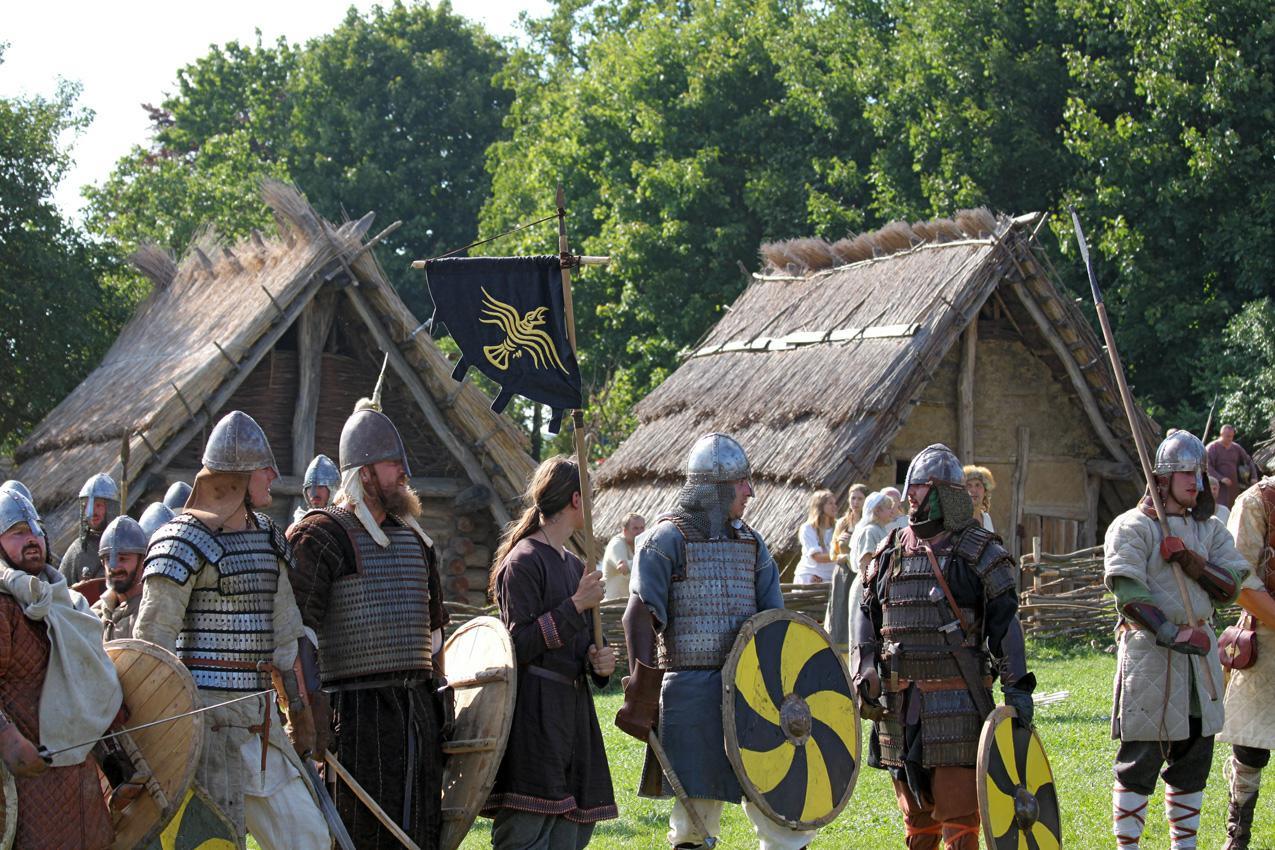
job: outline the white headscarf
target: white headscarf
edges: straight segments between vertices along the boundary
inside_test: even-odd
[[[340,488],[332,500],[333,504],[343,505],[352,509],[363,526],[379,547],[386,548],[390,543],[387,535],[375,521],[373,516],[366,504],[366,496],[359,472],[362,467],[355,467],[343,472],[341,477]],[[422,529],[415,518],[407,515],[395,516],[417,533],[429,547],[433,545],[432,540]]]

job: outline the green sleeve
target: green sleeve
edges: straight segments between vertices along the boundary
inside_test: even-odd
[[[1128,576],[1117,576],[1112,579],[1112,589],[1116,599],[1117,610],[1121,609],[1126,605],[1132,602],[1142,602],[1154,604],[1153,596],[1147,588],[1140,582]]]

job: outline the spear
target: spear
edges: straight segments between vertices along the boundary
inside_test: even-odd
[[[591,506],[591,493],[585,441],[583,411],[578,409],[572,412],[573,432],[584,520],[584,551],[586,572],[595,570],[593,525]],[[556,195],[561,271],[568,339],[570,345],[578,360],[578,353],[573,306],[570,268],[576,263],[576,258],[570,253],[565,221],[565,195],[562,185],[558,183]],[[593,606],[593,642],[600,650],[603,645],[603,639],[600,606]]]
[[[1201,441],[1207,444],[1213,421],[1218,397],[1216,393],[1211,405]]]
[[[1076,209],[1072,204],[1069,208],[1080,252],[1085,265],[1097,313],[1125,414],[1130,425],[1142,470],[1147,483],[1158,523],[1164,538],[1171,536],[1162,500],[1156,486],[1149,452],[1117,348],[1104,300],[1091,261],[1087,244]],[[1183,605],[1192,627],[1198,625],[1183,574],[1175,563],[1167,562],[1175,578]],[[1210,666],[1204,662],[1204,678],[1211,699],[1217,701],[1217,691]]]

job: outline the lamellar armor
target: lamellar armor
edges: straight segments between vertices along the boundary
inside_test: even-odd
[[[321,676],[325,685],[351,677],[410,671],[428,676],[432,666],[429,572],[431,554],[415,531],[406,525],[382,526],[390,545],[381,548],[373,539],[353,512],[343,506],[313,510],[307,515],[326,514],[338,522],[349,539],[356,556],[357,572],[333,582],[326,616],[319,630]]]
[[[200,582],[192,589],[176,644],[176,652],[193,674],[197,686],[206,689],[253,692],[271,688],[270,675],[257,667],[271,661],[275,645],[274,624],[275,594],[278,588],[281,563],[291,568],[291,551],[282,533],[265,514],[255,513],[257,528],[215,534],[190,514],[181,514],[157,530],[151,540],[144,564],[144,581],[160,577],[185,585],[207,568],[217,571],[217,583]]]
[[[944,630],[953,621],[946,595],[940,589],[925,549],[906,550],[891,545],[869,569],[864,593],[879,593],[881,612],[880,663],[885,690],[901,703],[900,694],[915,683],[914,699],[919,697],[924,766],[974,765],[983,719],[953,654]],[[969,571],[983,587],[977,597],[955,592],[966,637],[964,650],[975,656],[983,686],[990,690],[993,662],[984,648],[985,635],[981,601],[1017,591],[1017,570],[1010,556],[992,533],[973,525],[960,533],[949,553],[935,556],[942,572],[950,581],[958,570]],[[882,764],[902,767],[905,755],[904,719],[897,710],[886,713],[878,728]]]
[[[685,538],[685,571],[683,575],[674,574],[669,593],[668,625],[657,635],[657,655],[660,668],[667,670],[700,669],[721,669],[742,624],[756,613],[755,574],[758,546],[752,531],[741,523],[736,537],[710,539],[683,515],[671,514],[661,518],[674,524]]]

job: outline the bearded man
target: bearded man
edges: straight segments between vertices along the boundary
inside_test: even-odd
[[[416,520],[422,510],[416,493],[409,487],[410,467],[401,436],[391,420],[378,410],[364,406],[345,422],[339,444],[341,487],[332,506],[309,511],[287,532],[295,554],[292,582],[305,624],[317,633],[323,690],[331,694],[336,757],[374,797],[378,805],[421,847],[438,847],[441,827],[443,677],[442,632],[447,620],[433,545]],[[400,844],[347,787],[338,784],[335,800],[342,818],[359,848],[399,848]],[[326,733],[328,724],[318,716],[319,733]]]
[[[976,777],[979,738],[984,721],[992,709],[992,671],[999,671],[1003,702],[1017,710],[1019,723],[1032,724],[1034,675],[1027,672],[1023,633],[1018,618],[1018,568],[997,537],[975,521],[961,463],[947,446],[936,443],[916,454],[907,471],[908,527],[893,532],[862,574],[862,594],[851,614],[852,672],[863,706],[862,713],[873,720],[867,763],[889,772],[905,823],[906,847],[920,849],[977,850],[979,822]]]
[[[313,749],[313,714],[307,707],[298,670],[304,632],[285,568],[292,560],[285,536],[266,515],[255,510],[271,503],[270,484],[279,474],[265,433],[249,415],[236,410],[219,421],[209,435],[195,486],[180,514],[153,534],[144,563],[142,597],[133,635],[174,652],[192,672],[203,706],[218,706],[204,713],[205,743],[196,777],[237,829],[241,848],[249,830],[263,848],[329,848],[327,827],[302,774],[301,759]],[[292,747],[277,723],[270,722],[276,706],[270,695],[272,667],[284,684]]]
[[[148,547],[148,536],[140,524],[129,516],[121,516],[112,521],[103,532],[99,546],[99,555],[106,577],[107,587],[97,601],[92,604],[92,610],[103,622],[103,641],[131,638],[133,634],[133,624],[140,604],[142,591],[141,564]]]
[[[44,534],[34,507],[18,492],[0,490],[0,705],[0,756],[15,778],[17,815],[15,847],[25,850],[77,847],[87,850],[106,850],[113,841],[113,826],[101,789],[99,769],[89,754],[93,744],[81,745],[102,735],[113,721],[123,699],[115,669],[102,647],[100,626],[81,596],[70,592],[60,573],[48,561]]]
[[[698,438],[686,461],[686,483],[678,494],[676,507],[659,517],[648,534],[639,539],[632,576],[631,595],[623,620],[632,675],[626,687],[625,705],[615,719],[618,727],[643,741],[654,727],[695,812],[695,818],[679,800],[673,803],[667,840],[673,848],[700,848],[718,834],[724,804],[743,801],[743,791],[726,753],[722,723],[722,668],[742,625],[760,611],[783,607],[778,569],[763,539],[740,519],[753,492],[749,462],[741,444],[725,434],[712,433]],[[773,821],[746,799],[742,807],[758,835],[762,850],[793,850],[807,846],[815,832],[794,830]],[[649,751],[638,794],[650,797],[670,797],[671,789]],[[656,711],[643,711],[640,694],[650,687],[642,682],[652,676],[662,679]]]
[[[88,478],[78,495],[80,510],[80,533],[67,549],[60,563],[60,570],[68,585],[73,586],[82,581],[102,577],[102,569],[97,556],[101,534],[107,525],[120,514],[120,493],[117,484],[108,475],[100,473]]]
[[[1166,783],[1165,807],[1173,850],[1194,849],[1205,787],[1212,760],[1214,737],[1223,727],[1222,674],[1215,635],[1210,623],[1215,610],[1234,601],[1251,570],[1225,527],[1213,518],[1213,497],[1206,484],[1206,451],[1200,440],[1187,431],[1171,431],[1156,451],[1153,475],[1162,503],[1170,536],[1164,536],[1149,492],[1138,505],[1114,519],[1105,536],[1105,583],[1115,596],[1120,620],[1112,731],[1119,742],[1113,790],[1113,831],[1119,848],[1137,850],[1147,816],[1147,804],[1159,777]],[[1177,569],[1185,575],[1186,603]]]
[[[334,462],[324,454],[319,454],[310,463],[304,473],[302,491],[304,504],[295,510],[292,520],[295,524],[308,510],[327,507],[331,501],[332,495],[340,483],[340,472]]]

